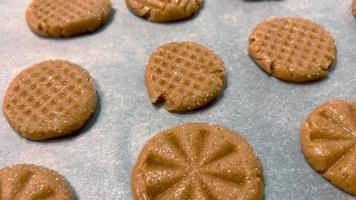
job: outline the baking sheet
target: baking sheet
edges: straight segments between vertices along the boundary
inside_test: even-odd
[[[131,169],[140,150],[145,142],[156,133],[185,122],[208,122],[222,125],[242,133],[254,147],[263,165],[265,176],[265,200],[278,200],[291,199],[295,200],[314,199],[332,200],[339,199],[356,199],[336,188],[314,171],[306,162],[301,151],[299,140],[299,128],[302,121],[310,111],[320,104],[332,98],[356,99],[356,21],[351,12],[351,0],[233,0],[206,0],[199,14],[191,20],[183,22],[167,24],[154,24],[136,17],[128,11],[123,0],[112,0],[115,10],[112,18],[106,26],[96,33],[70,39],[47,39],[38,37],[30,32],[24,19],[24,12],[30,1],[1,0],[0,35],[0,93],[2,97],[10,81],[21,70],[34,63],[48,59],[66,59],[81,65],[89,71],[96,81],[100,100],[96,114],[87,126],[76,136],[47,142],[32,142],[18,136],[9,126],[1,112],[0,117],[0,167],[20,163],[32,163],[42,165],[59,171],[70,183],[75,191],[77,199],[87,200],[94,199],[132,199],[130,184]],[[228,76],[228,85],[221,97],[207,108],[185,114],[173,114],[151,104],[147,95],[143,79],[145,65],[151,52],[161,44],[166,42],[188,40],[198,42],[215,50],[225,60]],[[257,67],[247,54],[248,37],[253,28],[260,22],[270,16],[303,16],[320,23],[332,33],[337,42],[338,50],[338,60],[329,77],[321,81],[307,84],[295,84],[283,82],[269,76]]]

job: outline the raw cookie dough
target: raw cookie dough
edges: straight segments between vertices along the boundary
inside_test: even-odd
[[[201,123],[189,123],[159,133],[147,142],[141,152],[133,169],[132,176],[132,187],[135,200],[169,200],[180,199],[184,200],[191,199],[197,200],[209,199],[234,200],[238,199],[249,200],[263,200],[263,174],[261,165],[254,151],[247,141],[239,134],[220,126],[212,125]]]
[[[71,189],[64,179],[55,171],[43,167],[30,164],[22,164],[0,169],[0,199],[5,200],[38,200],[42,199],[55,200],[74,200]]]
[[[170,111],[180,112],[195,109],[204,106],[220,95],[224,87],[226,76],[223,60],[211,50],[196,43],[190,42],[174,42],[163,45],[156,50],[151,56],[146,69],[145,78],[146,87],[152,103],[164,102],[165,108]]]
[[[54,37],[66,37],[83,34],[89,32],[93,32],[103,25],[108,19],[111,13],[112,7],[111,0],[32,0],[32,1],[26,12],[26,19],[29,26],[33,32],[41,36]]]
[[[249,39],[249,46],[248,50],[250,55],[262,69],[273,76],[286,81],[297,82],[305,82],[320,79],[328,75],[330,67],[336,61],[336,44],[330,33],[326,31],[323,27],[307,19],[292,17],[286,17],[284,18],[270,18],[258,25],[252,33]]]
[[[126,0],[127,7],[136,15],[147,19],[153,22],[168,22],[181,20],[192,17],[199,9],[202,2],[202,0],[177,0],[173,1],[161,0]]]
[[[319,172],[334,185],[351,194],[356,195],[356,101],[336,100],[332,100],[323,104],[311,113],[309,115],[306,121],[303,123],[301,133],[301,142],[305,157],[313,168]]]
[[[33,140],[42,140],[64,136],[72,133],[81,128],[87,121],[94,112],[96,105],[96,91],[94,83],[88,72],[78,65],[62,60],[50,60],[38,63],[22,71],[11,83],[7,91],[4,99],[3,108],[4,113],[10,125],[19,133],[24,137]]]

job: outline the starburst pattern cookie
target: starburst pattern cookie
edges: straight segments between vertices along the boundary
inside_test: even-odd
[[[42,200],[46,199],[51,200],[74,200],[72,192],[69,186],[63,178],[58,173],[53,170],[43,167],[30,164],[22,164],[0,169],[0,200]]]
[[[228,200],[232,199],[257,200],[261,200],[263,195],[263,181],[262,168],[256,154],[248,142],[237,133],[220,126],[211,125],[199,123],[193,124],[186,124],[161,132],[148,141],[141,152],[134,167],[132,174],[132,185],[134,196],[136,200],[152,199],[169,200],[180,199],[184,200],[193,199],[197,200],[204,199],[215,199]]]
[[[325,103],[309,114],[307,120],[303,123],[301,133],[301,142],[305,156],[312,167],[319,172],[334,185],[351,194],[356,195],[356,101],[338,100],[332,100],[326,103]]]

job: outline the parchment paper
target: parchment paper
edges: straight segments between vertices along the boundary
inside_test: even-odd
[[[355,198],[343,192],[332,185],[308,165],[302,153],[299,140],[299,130],[301,123],[310,111],[320,104],[332,98],[356,99],[356,21],[351,12],[351,0],[260,0],[206,0],[199,14],[191,20],[177,23],[163,24],[156,24],[140,19],[129,12],[123,0],[113,0],[114,12],[110,22],[96,33],[70,39],[48,39],[35,36],[28,28],[24,16],[29,0],[0,0],[0,95],[3,96],[12,78],[23,69],[37,62],[48,59],[66,59],[87,68],[96,81],[100,100],[96,114],[87,126],[76,135],[68,138],[46,142],[33,142],[22,138],[11,129],[2,113],[0,115],[0,167],[21,163],[33,163],[55,169],[67,179],[75,191],[77,199],[86,200],[97,199],[101,200],[132,199],[130,180],[131,169],[140,150],[145,142],[156,133],[185,122],[206,122],[223,125],[244,135],[254,147],[263,165],[265,176],[265,200],[334,200],[338,199],[347,200]],[[228,77],[228,84],[222,96],[209,106],[201,110],[184,114],[173,114],[151,104],[147,95],[144,83],[144,70],[150,53],[160,45],[168,41],[192,40],[211,48],[225,60]],[[271,77],[262,71],[250,58],[247,53],[248,37],[255,26],[269,16],[303,16],[321,24],[332,33],[337,42],[338,52],[337,62],[328,78],[317,82],[306,84],[294,84],[281,81]],[[4,101],[1,96],[0,105]]]

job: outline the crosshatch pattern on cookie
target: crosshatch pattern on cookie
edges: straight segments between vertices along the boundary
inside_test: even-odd
[[[213,51],[195,43],[187,42],[183,42],[179,43],[170,43],[162,46],[154,52],[150,59],[149,63],[146,70],[146,83],[152,103],[155,103],[160,101],[164,101],[166,109],[174,111],[181,111],[194,109],[205,105],[221,93],[226,79],[225,74],[224,63]]]
[[[336,58],[336,44],[330,33],[324,30],[324,28],[317,24],[305,19],[290,17],[288,18],[271,18],[257,26],[251,35],[250,38],[249,52],[252,58],[268,73],[278,78],[285,80],[299,82],[319,79],[327,75],[330,67]]]
[[[203,0],[174,0],[176,1],[168,0],[126,0],[126,2],[131,11],[137,15],[146,18],[151,21],[158,22],[164,22],[175,21],[191,17],[195,13],[197,12]]]
[[[37,33],[44,36],[62,37],[66,37],[94,31],[104,23],[105,23],[111,12],[111,0],[58,0],[54,1],[50,0],[33,0],[27,11],[27,20],[32,30]]]
[[[15,78],[10,85],[5,97],[4,106],[4,112],[11,125],[20,133],[30,137],[34,136],[36,138],[45,138],[51,135],[65,135],[81,127],[94,111],[96,100],[95,86],[88,72],[80,67],[69,62],[56,60],[58,61],[45,61],[26,69]]]

